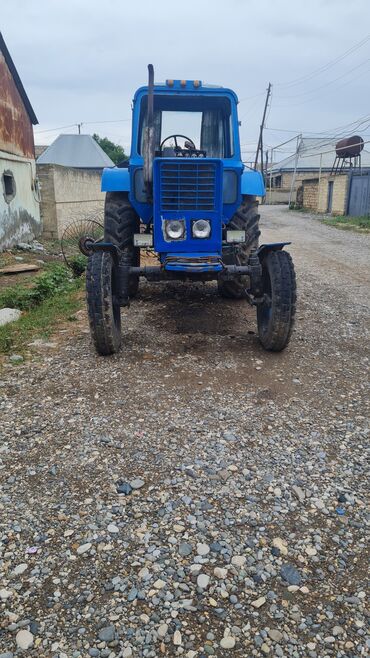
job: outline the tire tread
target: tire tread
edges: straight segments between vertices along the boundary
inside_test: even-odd
[[[109,355],[118,351],[121,343],[120,320],[117,323],[114,318],[112,292],[112,280],[113,266],[112,257],[109,252],[94,252],[88,259],[86,274],[86,294],[89,323],[91,335],[97,352],[102,355]]]
[[[288,345],[294,325],[296,310],[296,278],[295,271],[291,255],[286,251],[280,250],[270,252],[263,261],[263,267],[268,267],[272,288],[272,296],[273,300],[271,320],[267,331],[262,331],[261,321],[257,308],[257,316],[259,335],[260,341],[264,348],[270,351],[281,351]]]
[[[235,213],[228,224],[228,228],[238,230],[245,230],[246,234],[246,240],[239,252],[239,256],[237,264],[234,255],[232,258],[225,256],[223,259],[226,264],[234,264],[247,265],[251,251],[258,247],[258,239],[260,234],[259,225],[258,202],[255,197],[245,196],[241,205]],[[239,299],[244,297],[247,284],[248,278],[244,276],[236,276],[232,279],[223,281],[222,278],[218,283],[218,288],[219,292],[223,297],[231,299]]]

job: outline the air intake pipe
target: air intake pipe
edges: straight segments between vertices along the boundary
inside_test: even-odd
[[[144,137],[144,181],[146,192],[148,199],[152,199],[153,167],[153,160],[155,156],[154,122],[154,69],[152,64],[148,64],[148,85],[147,108],[147,119]]]

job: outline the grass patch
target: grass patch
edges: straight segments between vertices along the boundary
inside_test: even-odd
[[[19,285],[10,286],[0,290],[0,308],[8,307],[22,310],[28,310],[38,305],[46,299],[58,293],[61,293],[66,290],[71,286],[71,273],[66,267],[58,263],[54,263],[47,266],[46,270],[32,280],[31,286]]]
[[[32,287],[20,286],[12,286],[0,291],[0,308],[8,307],[17,308],[25,312],[19,320],[0,327],[0,353],[8,353],[16,350],[22,352],[26,343],[31,341],[35,336],[48,337],[58,322],[73,319],[73,314],[81,307],[81,297],[80,292],[84,285],[84,279],[72,279],[70,271],[62,265],[53,263],[41,274],[34,279]]]
[[[333,226],[346,230],[355,230],[363,232],[370,232],[370,216],[334,216],[332,217],[327,217],[323,219],[323,222],[328,225]]]
[[[296,212],[307,213],[312,212],[312,211],[300,205],[298,206],[295,202],[291,202],[289,206],[288,204],[288,210],[292,210]]]

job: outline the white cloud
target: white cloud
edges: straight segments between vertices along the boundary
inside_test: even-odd
[[[287,88],[280,84],[303,76],[338,56],[366,35],[366,27],[370,22],[370,4],[365,0],[344,1],[336,0],[189,0],[182,2],[171,0],[142,0],[138,2],[123,0],[48,0],[13,0],[1,7],[1,29],[40,122],[37,131],[85,121],[84,130],[106,135],[128,148],[130,140],[129,122],[88,126],[87,122],[129,119],[131,100],[135,89],[146,82],[146,64],[151,61],[155,66],[156,79],[177,78],[195,78],[233,88],[241,99],[264,91],[269,80],[274,84],[269,126],[304,131],[322,131],[351,121],[367,112],[370,100],[369,69],[367,65],[337,83],[306,96],[298,96],[328,82],[370,57],[370,42],[336,65],[305,83]],[[240,104],[240,116],[245,115],[241,131],[241,142],[250,150],[257,138],[264,97],[260,96]],[[267,145],[284,140],[284,133],[267,132]],[[48,143],[58,134],[39,131],[36,141]],[[287,99],[294,94],[298,94],[296,99]]]

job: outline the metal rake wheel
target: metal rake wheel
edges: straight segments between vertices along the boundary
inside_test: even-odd
[[[67,266],[72,270],[75,275],[81,275],[86,267],[88,257],[91,253],[91,245],[95,242],[104,238],[104,228],[102,224],[95,220],[89,219],[74,220],[67,226],[63,233],[61,240],[61,248],[64,260]]]

